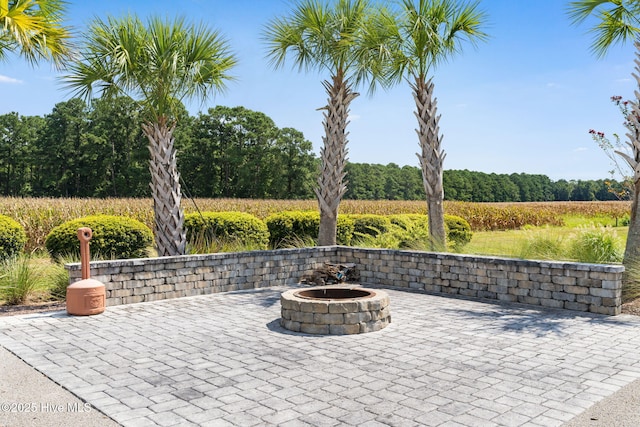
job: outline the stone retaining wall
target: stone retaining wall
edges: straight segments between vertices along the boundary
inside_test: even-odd
[[[359,248],[336,246],[278,250],[91,262],[91,277],[104,283],[106,288],[107,306],[229,291],[295,284],[302,275],[322,266],[323,262],[356,263],[363,284],[388,286],[424,290],[432,293],[449,294],[612,315],[621,313],[622,266],[524,260],[439,253]],[[75,282],[81,278],[80,264],[69,264],[70,281]]]

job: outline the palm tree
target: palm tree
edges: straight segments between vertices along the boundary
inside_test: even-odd
[[[0,59],[4,58],[8,52],[15,52],[27,59],[30,63],[34,64],[40,60],[52,61],[56,66],[61,66],[70,53],[70,30],[62,24],[65,2],[60,0],[0,0]]]
[[[372,92],[381,76],[380,61],[384,38],[378,31],[381,27],[377,21],[379,14],[367,0],[338,0],[333,4],[317,0],[300,0],[289,17],[273,19],[267,26],[265,37],[268,47],[268,56],[276,68],[283,66],[286,58],[290,53],[295,65],[301,70],[315,69],[331,73],[330,79],[323,82],[328,98],[327,105],[323,109],[323,124],[325,133],[321,150],[321,169],[316,190],[321,217],[318,240],[320,246],[336,245],[338,207],[346,189],[344,168],[347,160],[347,127],[350,104],[359,94],[353,89],[367,80],[370,84],[369,88]]]
[[[443,204],[444,194],[442,178],[445,154],[441,147],[442,137],[439,127],[440,116],[437,115],[437,101],[434,97],[434,84],[430,72],[438,65],[460,50],[460,46],[464,40],[474,43],[485,39],[487,35],[480,30],[485,21],[485,14],[478,10],[478,3],[466,4],[458,3],[454,0],[402,0],[400,11],[395,23],[393,50],[396,54],[389,71],[392,82],[398,82],[405,78],[411,87],[416,105],[415,115],[418,122],[417,132],[421,149],[418,154],[427,201],[429,218],[428,223],[432,250],[441,250],[446,248],[446,241]]]
[[[625,125],[629,132],[626,134],[628,138],[627,144],[630,150],[630,154],[616,151],[629,165],[633,171],[633,199],[628,233],[623,263],[626,266],[637,266],[640,261],[640,218],[639,214],[640,204],[640,0],[584,0],[569,2],[569,13],[575,23],[580,23],[590,16],[595,15],[598,20],[597,25],[591,30],[595,35],[591,50],[601,58],[613,44],[626,42],[635,38],[636,56],[634,77],[639,88],[635,91],[636,100],[632,103],[625,121]]]
[[[180,18],[171,22],[152,17],[146,25],[134,15],[118,19],[109,17],[107,21],[97,19],[90,26],[85,37],[85,43],[79,60],[70,66],[70,74],[65,77],[68,87],[84,98],[91,98],[95,89],[104,97],[126,95],[141,102],[147,115],[141,129],[149,141],[152,197],[154,201],[155,226],[154,231],[159,256],[181,255],[185,253],[186,241],[184,226],[184,214],[181,208],[181,194],[173,135],[183,100],[197,98],[204,100],[215,90],[222,90],[225,86],[225,81],[232,78],[226,73],[237,63],[230,51],[228,44],[218,33],[200,25],[190,25]]]

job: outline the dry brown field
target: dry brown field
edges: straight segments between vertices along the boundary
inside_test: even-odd
[[[89,215],[102,214],[130,216],[152,227],[153,223],[153,203],[151,198],[135,199],[25,198],[0,197],[0,213],[15,219],[25,228],[28,237],[27,250],[43,248],[46,235],[56,226],[66,221]],[[630,214],[630,202],[615,202],[547,202],[525,203],[489,203],[445,202],[445,213],[463,217],[469,222],[473,231],[485,231],[518,229],[527,225],[534,226],[551,225],[562,226],[566,216],[586,217],[607,217],[619,220]],[[313,200],[265,200],[243,199],[183,199],[183,207],[186,213],[201,211],[237,211],[246,212],[263,219],[271,214],[283,211],[308,210],[318,210],[317,202]],[[365,201],[343,200],[340,206],[340,213],[347,214],[355,213],[360,214],[364,213],[385,215],[394,214],[414,213],[427,214],[426,201]]]

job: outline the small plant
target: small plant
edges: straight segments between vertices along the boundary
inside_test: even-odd
[[[531,259],[552,260],[562,258],[564,244],[563,239],[559,236],[555,236],[549,233],[542,234],[536,233],[531,235],[524,243],[519,256],[524,259]]]
[[[623,276],[622,299],[624,303],[632,301],[636,299],[640,298],[640,262],[636,262],[625,266],[625,272]]]
[[[460,216],[450,215],[444,215],[445,225],[447,236],[447,244],[455,251],[459,252],[472,240],[472,231],[469,222]]]
[[[23,304],[31,297],[37,293],[45,290],[46,286],[44,272],[41,263],[37,262],[29,255],[23,255],[25,254],[6,259],[1,262],[0,277],[0,298],[10,305]]]
[[[571,258],[580,262],[595,263],[617,263],[622,261],[623,254],[618,240],[611,228],[600,227],[596,228],[585,228],[570,241],[569,253]]]
[[[27,239],[25,231],[21,225],[10,217],[4,215],[0,215],[0,260],[7,259],[17,255],[23,250]]]
[[[51,297],[58,300],[64,300],[66,297],[66,290],[69,284],[69,274],[64,265],[67,263],[79,262],[79,259],[70,257],[59,258],[54,262],[50,262],[45,269],[45,283]]]
[[[391,228],[391,221],[387,216],[374,214],[352,214],[344,216],[354,221],[354,235],[366,234],[374,237],[378,235],[386,233]]]

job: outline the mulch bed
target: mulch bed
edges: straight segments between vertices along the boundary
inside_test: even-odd
[[[0,305],[0,317],[5,316],[10,316],[22,314],[38,313],[42,312],[57,311],[66,309],[66,305],[65,301],[49,301],[43,303],[19,305]]]

